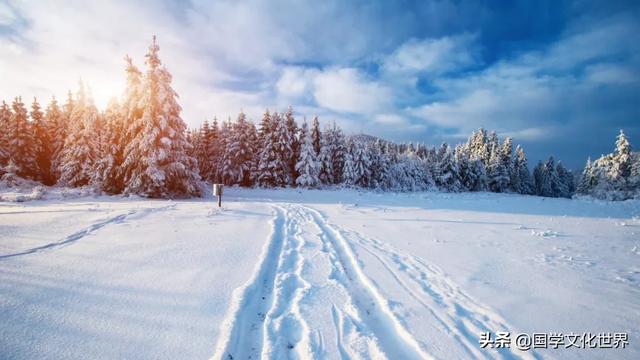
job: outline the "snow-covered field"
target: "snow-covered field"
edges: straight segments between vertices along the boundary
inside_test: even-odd
[[[220,358],[438,358],[442,359],[531,357],[552,358],[640,358],[640,201],[601,202],[480,193],[447,194],[435,193],[401,194],[360,193],[356,191],[312,191],[227,189],[222,210],[214,209],[212,199],[173,201],[96,197],[0,204],[0,358],[18,359],[63,358],[193,359]],[[521,333],[628,332],[630,344],[624,349],[539,349],[523,352],[513,349],[482,349],[478,342],[481,331]]]

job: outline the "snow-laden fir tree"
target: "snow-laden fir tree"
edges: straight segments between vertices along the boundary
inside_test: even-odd
[[[508,170],[503,159],[501,148],[494,136],[490,136],[491,152],[491,154],[487,168],[488,185],[490,190],[494,192],[503,192],[508,191],[508,187],[510,179]],[[495,131],[490,134],[494,135]],[[495,138],[496,140],[491,140]]]
[[[348,139],[346,145],[347,150],[345,153],[343,168],[342,172],[343,174],[343,184],[348,187],[352,187],[356,185],[357,176],[355,170],[353,158],[354,148],[353,141],[350,139]]]
[[[81,82],[73,107],[69,120],[69,125],[66,138],[65,143],[60,155],[60,173],[59,184],[66,186],[77,187],[88,185],[93,177],[96,160],[98,154],[97,133],[95,127],[99,114],[92,98],[87,95],[83,84]]]
[[[290,148],[290,152],[285,154],[285,159],[288,163],[290,170],[290,176],[293,183],[297,177],[296,165],[299,157],[300,147],[300,141],[298,138],[298,128],[294,116],[292,107],[289,107],[287,111],[285,112],[284,117],[287,139]],[[290,184],[294,186],[294,183]]]
[[[212,131],[208,121],[206,119],[200,128],[196,135],[195,133],[191,142],[194,149],[194,155],[197,159],[199,172],[200,177],[204,180],[210,180],[214,169],[214,163],[210,153],[212,146]]]
[[[332,142],[326,131],[322,133],[319,155],[320,170],[319,177],[322,184],[330,185],[334,183],[334,176],[333,161],[332,157],[333,153],[332,148]]]
[[[257,173],[253,175],[258,185],[265,187],[286,186],[288,183],[286,176],[291,174],[287,171],[288,165],[283,157],[283,153],[287,150],[286,145],[281,143],[284,122],[276,111],[271,115],[268,111],[264,114],[259,135],[262,140],[262,144],[258,160]]]
[[[35,151],[36,153],[36,166],[37,172],[36,179],[41,182],[47,185],[53,185],[55,180],[51,173],[51,142],[49,137],[48,128],[44,114],[38,101],[34,98],[30,114],[31,118],[31,125],[33,130]]]
[[[154,36],[146,58],[147,70],[144,80],[142,97],[139,104],[142,110],[141,116],[134,119],[134,136],[125,148],[123,166],[125,170],[125,194],[137,194],[150,197],[168,197],[199,196],[201,192],[197,170],[197,160],[187,155],[190,145],[186,138],[186,125],[180,116],[181,108],[177,101],[177,95],[171,86],[171,75],[162,64],[158,55],[159,47]]]
[[[9,156],[9,131],[11,123],[11,119],[12,115],[11,110],[8,104],[4,101],[2,101],[2,105],[0,107],[0,175],[3,170],[4,166],[6,166],[8,162]]]
[[[27,109],[22,101],[21,97],[16,97],[12,104],[12,110],[7,133],[7,140],[8,157],[7,164],[11,163],[14,169],[13,171],[17,176],[25,178],[36,178],[37,172],[37,167],[36,148],[33,134],[31,124],[29,123]]]
[[[232,125],[229,138],[227,140],[223,165],[222,170],[224,175],[223,179],[226,184],[237,184],[247,186],[251,185],[251,170],[253,166],[253,148],[252,150],[253,135],[251,131],[252,128],[246,119],[246,115],[242,111],[238,116],[237,121]]]
[[[523,194],[533,194],[533,184],[529,170],[527,158],[525,153],[521,146],[517,144],[516,149],[516,153],[514,161],[513,172],[511,178],[511,188],[518,193]]]
[[[123,121],[123,111],[120,105],[116,99],[111,99],[102,117],[103,119],[102,124],[103,130],[99,138],[98,154],[95,168],[91,183],[104,192],[110,194],[116,194],[121,193],[124,187],[122,172],[120,168],[123,158],[124,145],[122,141],[122,136],[125,125]]]
[[[312,141],[314,150],[316,152],[316,156],[319,156],[321,147],[321,133],[320,128],[319,121],[317,116],[314,116],[312,123],[311,130]]]
[[[369,155],[365,146],[361,141],[355,141],[353,145],[353,151],[352,155],[353,163],[353,168],[355,175],[355,185],[360,187],[365,188],[369,187],[371,180],[371,161]]]
[[[561,161],[558,161],[556,168],[556,172],[558,179],[556,196],[561,197],[570,198],[575,191],[574,186],[574,181],[572,172],[565,168]]]
[[[51,182],[54,183],[58,181],[59,173],[59,155],[63,148],[66,137],[66,130],[67,122],[63,112],[60,108],[54,96],[47,107],[45,115],[45,123],[47,127],[47,132],[50,143],[50,164],[49,173],[51,177]]]
[[[320,183],[319,176],[319,163],[313,145],[312,133],[308,131],[306,121],[304,121],[300,130],[301,137],[301,146],[298,161],[296,165],[296,169],[298,176],[296,180],[296,185],[301,187],[312,188],[318,187]]]
[[[611,160],[611,165],[608,176],[614,187],[619,191],[627,191],[627,181],[631,172],[632,160],[631,155],[632,151],[631,146],[622,129],[620,131],[615,143],[616,147]]]
[[[447,191],[456,192],[461,191],[462,187],[459,178],[459,170],[453,153],[446,143],[443,143],[438,153],[439,160],[437,176],[435,180],[438,187]]]

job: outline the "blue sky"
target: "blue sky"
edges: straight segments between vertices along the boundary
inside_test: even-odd
[[[553,153],[572,168],[580,168],[587,158],[611,151],[618,129],[624,128],[634,144],[640,145],[640,1],[279,1],[63,1],[49,2],[0,0],[0,98],[8,100],[19,94],[27,99],[36,96],[47,101],[53,95],[63,99],[68,88],[74,89],[80,77],[91,86],[96,102],[103,107],[112,96],[121,94],[124,83],[124,54],[130,54],[141,67],[151,35],[157,33],[163,61],[174,76],[174,86],[182,98],[183,117],[192,128],[205,119],[235,117],[240,108],[257,121],[266,107],[280,110],[292,105],[300,117],[318,114],[323,122],[337,121],[348,133],[364,132],[398,141],[421,141],[432,144],[463,141],[471,131],[481,126],[514,137],[515,142],[524,145],[532,163]]]

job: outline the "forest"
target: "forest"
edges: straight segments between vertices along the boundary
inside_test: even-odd
[[[478,130],[472,133],[466,142],[453,146],[446,143],[431,147],[420,143],[395,143],[363,134],[346,135],[335,122],[321,126],[317,116],[310,123],[296,118],[292,107],[282,112],[266,110],[258,125],[251,121],[241,111],[235,120],[204,122],[200,128],[189,130],[180,115],[181,111],[176,91],[171,86],[172,76],[159,59],[159,46],[154,38],[146,56],[144,72],[134,64],[131,58],[125,57],[126,89],[119,99],[113,99],[104,111],[97,108],[88,89],[81,82],[75,94],[70,91],[63,105],[53,98],[44,110],[36,98],[28,110],[20,95],[10,105],[3,101],[0,110],[0,175],[3,183],[10,185],[20,178],[29,179],[43,184],[71,187],[91,187],[102,193],[164,198],[202,196],[206,182],[252,187],[295,187],[308,188],[349,187],[385,191],[445,191],[449,192],[484,191],[570,198],[576,194],[619,201],[640,195],[640,160],[621,129],[613,152],[594,161],[588,160],[584,170],[576,176],[552,156],[536,164],[531,173],[524,149],[509,137],[500,139],[495,131]]]

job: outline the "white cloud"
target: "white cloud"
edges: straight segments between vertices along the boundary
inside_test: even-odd
[[[475,64],[479,61],[477,50],[477,46],[475,43],[477,36],[470,34],[462,34],[460,35],[433,39],[429,38],[420,40],[412,39],[406,42],[399,47],[389,56],[384,61],[383,67],[385,71],[392,73],[402,73],[409,74],[423,72],[432,76],[439,75],[452,71],[461,70]]]
[[[392,91],[379,83],[368,79],[355,68],[342,68],[340,69],[330,69],[318,74],[314,79],[314,96],[319,105],[335,111],[365,114],[372,114],[377,113],[389,107],[392,103]]]

